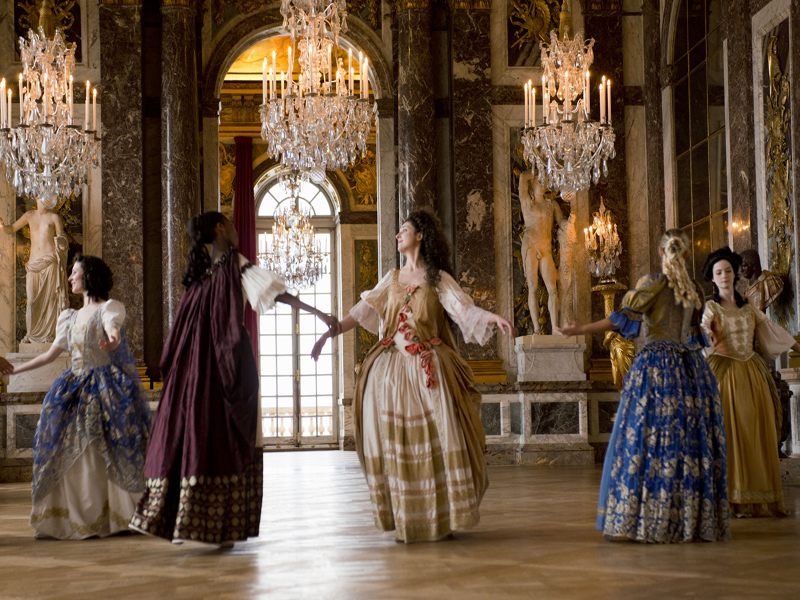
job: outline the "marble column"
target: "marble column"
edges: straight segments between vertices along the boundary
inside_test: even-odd
[[[162,118],[161,122],[162,184],[162,254],[164,266],[163,278],[164,282],[163,323],[165,340],[183,293],[182,278],[190,245],[185,229],[190,217],[201,211],[198,172],[198,126],[195,22],[195,0],[161,0],[162,24],[162,83],[161,96]]]
[[[125,331],[133,354],[138,364],[143,364],[144,330],[143,271],[143,152],[142,129],[142,56],[141,3],[133,4],[125,0],[101,0],[99,19],[101,65],[101,90],[100,99],[103,105],[102,136],[102,257],[114,273],[113,296],[126,306]]]
[[[379,277],[397,267],[398,257],[395,236],[398,230],[400,216],[397,199],[396,178],[395,133],[395,107],[394,102],[391,98],[377,99],[378,111],[376,129],[377,156],[378,226],[379,235],[378,254]]]
[[[431,36],[430,27],[431,13],[430,0],[402,0],[397,7],[399,68],[398,81],[398,146],[399,180],[398,192],[401,217],[418,207],[436,207],[436,171],[435,146],[431,138],[434,131],[434,100],[432,82],[430,40]]]
[[[800,273],[800,223],[800,39],[796,32],[800,32],[800,3],[792,1],[791,5],[790,20],[790,29],[793,33],[790,54],[791,71],[790,76],[791,110],[792,174],[793,181],[792,185],[794,201],[795,237],[794,241],[795,255],[795,271]],[[800,426],[800,414],[796,412],[795,424]],[[796,445],[794,451],[800,454],[800,445]],[[800,412],[800,397],[795,405]],[[796,439],[800,442],[800,430],[798,430]]]
[[[456,234],[456,278],[466,293],[470,294],[478,305],[492,312],[496,310],[497,295],[495,254],[491,251],[495,245],[493,187],[493,131],[492,127],[491,84],[490,2],[483,0],[457,0],[452,11],[451,44],[453,79],[452,83],[453,109],[453,157]],[[460,343],[460,351],[465,358],[472,360],[497,359],[497,338],[492,338],[486,346]]]
[[[621,3],[613,0],[593,1],[583,16],[586,37],[595,39],[594,62],[591,69],[592,82],[591,89],[596,91],[603,75],[612,81],[612,101],[610,109],[611,119],[615,134],[615,157],[608,162],[608,175],[589,188],[589,208],[592,213],[598,210],[602,195],[605,206],[611,211],[623,243],[621,266],[615,274],[616,279],[625,285],[631,285],[630,276],[630,248],[629,239],[625,142],[626,138],[625,125],[623,62],[623,32]],[[600,294],[592,294],[592,322],[605,317],[604,303]],[[602,335],[593,336],[592,353],[594,357],[607,356],[607,352],[602,346]],[[593,101],[592,108],[595,117],[599,116],[598,103]]]
[[[201,107],[203,122],[202,140],[203,174],[203,211],[220,211],[220,182],[219,159],[219,122],[221,101],[218,97],[202,103]]]
[[[741,251],[750,248],[758,248],[758,231],[756,213],[754,116],[753,99],[752,29],[749,0],[728,0],[722,3],[722,34],[725,41],[725,59],[727,64],[728,82],[726,86],[726,112],[728,116],[728,140],[729,146],[728,167],[730,186],[729,192],[730,222],[750,226],[746,228],[732,228],[733,251]]]

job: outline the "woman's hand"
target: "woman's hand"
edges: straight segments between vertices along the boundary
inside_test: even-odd
[[[319,313],[318,316],[329,328],[330,337],[334,337],[342,333],[342,329],[339,321],[336,317],[332,315],[328,315],[324,313]]]
[[[14,367],[4,358],[0,356],[0,375],[8,375],[14,373]]]
[[[494,323],[502,332],[513,338],[517,336],[518,332],[510,322],[497,314],[493,314],[490,322]]]
[[[569,322],[565,327],[561,328],[556,327],[555,330],[564,337],[569,337],[578,335],[582,335],[585,331],[584,330],[584,326],[575,322]]]
[[[328,339],[332,337],[330,329],[329,331],[324,333],[316,342],[312,349],[311,356],[314,361],[317,361]],[[338,327],[338,320],[337,323]]]
[[[121,337],[118,329],[114,329],[106,332],[109,338],[108,342],[101,340],[99,342],[99,346],[101,350],[108,352],[115,350],[119,346]]]

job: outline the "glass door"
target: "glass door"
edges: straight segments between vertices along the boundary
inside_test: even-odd
[[[266,445],[292,446],[333,444],[337,442],[338,422],[334,392],[334,369],[335,363],[334,344],[329,341],[317,363],[310,358],[311,350],[316,340],[327,328],[324,323],[311,314],[293,309],[287,305],[279,303],[273,311],[259,316],[262,433]],[[299,292],[300,300],[327,313],[332,313],[334,294],[331,268],[313,287]],[[323,248],[331,248],[331,232],[317,229],[315,236]],[[259,234],[259,249],[271,246],[271,232]]]

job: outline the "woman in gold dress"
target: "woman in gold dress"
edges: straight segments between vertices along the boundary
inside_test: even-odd
[[[790,349],[800,352],[800,346],[784,329],[772,322],[759,310],[744,299],[735,289],[742,257],[725,247],[709,255],[704,267],[704,276],[715,285],[712,299],[707,302],[702,319],[702,326],[713,345],[713,352],[708,359],[719,384],[726,427],[729,501],[733,515],[741,517],[785,516],[779,466],[778,446],[780,407],[778,392],[765,362],[753,349],[756,340],[767,359]]]
[[[397,235],[398,249],[406,258],[403,269],[390,271],[375,288],[362,294],[362,298],[340,324],[344,332],[358,325],[376,333],[382,331],[383,339],[368,352],[358,374],[354,412],[356,447],[370,491],[376,525],[383,531],[394,530],[398,542],[434,541],[479,523],[479,505],[488,483],[484,453],[485,437],[480,418],[481,395],[475,388],[472,370],[458,353],[446,315],[459,326],[466,342],[486,343],[493,335],[495,325],[512,336],[515,328],[505,319],[475,306],[471,297],[464,293],[448,271],[449,248],[435,217],[427,211],[412,211]],[[316,358],[332,332],[325,333],[316,344],[311,355]]]

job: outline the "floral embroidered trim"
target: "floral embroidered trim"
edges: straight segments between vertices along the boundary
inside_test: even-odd
[[[432,348],[441,344],[442,340],[439,338],[432,338],[429,340],[421,340],[417,334],[417,331],[408,324],[408,314],[412,314],[410,303],[411,296],[418,287],[418,286],[411,284],[404,287],[407,293],[404,305],[398,314],[399,325],[398,332],[402,334],[405,340],[413,343],[405,346],[405,350],[412,355],[420,354],[420,364],[426,375],[426,387],[430,389],[435,387],[439,384],[433,375]],[[394,342],[393,338],[385,338],[392,340],[392,345]]]

